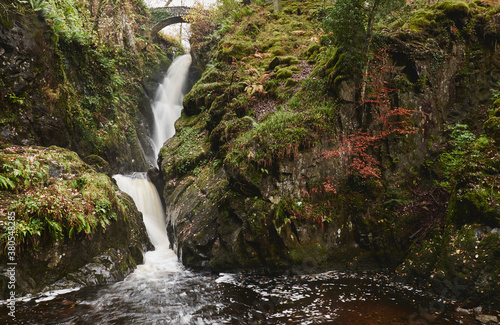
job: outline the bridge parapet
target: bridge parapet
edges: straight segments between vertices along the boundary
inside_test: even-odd
[[[159,7],[153,8],[150,10],[154,13],[155,12],[161,12],[170,13],[170,17],[176,17],[183,16],[187,14],[191,8],[186,6],[171,6],[167,7]]]

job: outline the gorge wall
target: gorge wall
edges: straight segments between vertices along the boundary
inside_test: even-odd
[[[370,65],[366,97],[361,102],[361,90],[343,65],[345,53],[328,43],[328,35],[317,31],[323,14],[321,6],[313,2],[284,1],[284,10],[276,15],[269,5],[256,4],[244,7],[219,29],[220,38],[212,37],[212,54],[192,56],[211,58],[203,75],[184,100],[184,114],[178,122],[176,136],[167,142],[160,155],[168,222],[175,249],[186,266],[221,271],[309,272],[337,268],[396,270],[403,280],[414,281],[442,293],[443,281],[461,281],[467,289],[461,292],[461,298],[471,300],[486,296],[497,305],[494,293],[498,288],[497,248],[500,211],[498,149],[497,86],[499,79],[498,10],[482,2],[445,1],[422,9],[417,9],[378,32]],[[471,248],[461,267],[457,263],[464,248]]]

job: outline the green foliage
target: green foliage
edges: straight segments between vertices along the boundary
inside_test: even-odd
[[[448,214],[448,222],[453,225],[462,226],[466,224],[480,223],[495,227],[500,226],[500,179],[498,175],[500,171],[500,156],[493,140],[487,136],[483,135],[478,137],[469,130],[467,125],[459,124],[447,128],[446,132],[449,138],[442,146],[437,145],[433,147],[440,150],[438,165],[439,185],[449,190],[452,194],[449,205]]]
[[[74,154],[63,149],[46,148],[10,147],[1,151],[0,160],[3,164],[1,168],[0,180],[4,180],[15,193],[9,194],[9,205],[3,208],[16,213],[16,223],[15,234],[21,250],[32,247],[36,248],[41,242],[50,241],[65,240],[81,235],[90,235],[99,228],[105,229],[111,221],[117,219],[117,212],[123,213],[121,202],[116,194],[116,190],[107,176],[93,171]],[[0,244],[4,244],[9,234],[3,233],[0,237]]]
[[[29,0],[29,2],[31,6],[34,11],[41,11],[43,12],[48,11],[52,9],[49,2],[45,0]]]
[[[364,8],[364,0],[337,0],[333,7],[327,10],[327,14],[323,22],[323,29],[327,32],[333,33],[330,38],[331,44],[339,48],[344,52],[350,52],[349,60],[354,68],[359,67],[363,64],[363,52],[364,42],[366,35],[366,12]]]
[[[391,12],[400,8],[404,5],[404,1],[400,0],[392,0],[388,1],[374,0],[367,1],[363,0],[336,0],[332,7],[326,8],[326,15],[323,22],[323,28],[328,34],[327,38],[328,44],[340,48],[342,53],[349,53],[344,59],[344,67],[349,71],[360,72],[365,64],[368,47],[371,41],[373,24],[381,17]]]
[[[33,10],[40,12],[57,35],[67,41],[75,41],[81,43],[88,43],[92,36],[89,34],[91,21],[90,20],[90,13],[86,8],[81,6],[74,0],[29,0]]]
[[[468,168],[466,162],[471,158],[478,157],[479,151],[474,148],[473,144],[477,137],[473,133],[469,131],[467,125],[461,124],[457,124],[449,129],[451,139],[450,143],[453,149],[452,150],[441,154],[440,162],[443,167],[443,172],[446,177],[456,183],[456,178],[462,174],[464,168]]]
[[[0,175],[0,188],[7,189],[13,189],[15,186],[14,182],[13,182],[8,178],[4,176]]]
[[[4,160],[0,170],[8,176],[2,176],[9,181],[7,181],[12,189],[18,187],[22,187],[26,189],[44,184],[48,178],[48,166],[44,166],[42,167],[38,161],[31,162],[21,158],[17,158],[10,160]],[[3,158],[3,153],[0,157]]]

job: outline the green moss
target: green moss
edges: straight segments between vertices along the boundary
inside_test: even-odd
[[[495,143],[496,143],[497,147],[500,147],[500,117],[497,117],[496,114],[495,114],[487,120],[484,124],[484,131],[488,137],[492,138]],[[500,112],[500,109],[496,111]]]
[[[280,57],[279,60],[280,64],[285,66],[289,66],[299,64],[300,62],[298,58],[294,56],[286,56],[284,57]]]
[[[452,1],[447,1],[439,2],[436,6],[435,8],[443,11],[448,17],[452,19],[456,18],[460,18],[468,15],[470,10],[467,2],[458,0],[450,0]]]
[[[411,17],[407,22],[403,24],[402,29],[409,29],[415,32],[417,32],[428,29],[436,28],[437,24],[436,21],[438,21],[439,17],[435,11],[431,9],[420,9],[413,15]]]
[[[304,54],[306,58],[310,59],[317,55],[320,51],[321,50],[321,46],[320,44],[316,42],[312,42],[307,48]]]
[[[293,74],[292,70],[288,68],[280,68],[282,69],[278,69],[276,73],[276,78],[279,79],[285,79],[290,78]]]
[[[254,46],[251,42],[247,42],[234,40],[228,40],[220,44],[219,56],[219,60],[226,62],[231,62],[232,58],[239,60],[250,55],[254,53]]]
[[[295,80],[290,78],[288,78],[285,83],[285,88],[290,88],[294,87],[299,83]]]
[[[85,234],[90,235],[100,228],[105,229],[111,222],[117,218],[117,214],[124,215],[122,199],[117,196],[116,190],[108,176],[94,172],[72,152],[55,147],[48,148],[28,147],[10,147],[4,149],[0,155],[2,176],[11,178],[15,185],[11,190],[15,195],[4,208],[16,213],[16,234],[21,250],[32,248],[36,249],[46,241],[65,240]],[[7,236],[2,234],[0,241],[5,243]],[[0,192],[0,198],[10,195],[5,192]],[[6,201],[0,200],[4,205]]]
[[[206,83],[198,82],[189,93],[185,96],[183,100],[184,106],[184,112],[188,115],[195,115],[200,113],[204,109],[209,109],[218,96],[222,95],[227,89],[230,83],[224,82],[216,82]]]
[[[260,123],[254,128],[238,137],[233,143],[230,151],[227,157],[227,162],[232,165],[245,161],[254,161],[260,166],[265,167],[270,165],[274,159],[292,158],[301,149],[313,146],[320,133],[311,127],[313,125],[321,126],[323,121],[320,113],[310,114],[299,113],[282,110],[276,112]]]
[[[500,208],[499,210],[500,195],[496,190],[497,184],[491,184],[491,186],[477,186],[464,188],[459,186],[456,190],[457,191],[450,205],[451,207],[449,217],[451,223],[459,225],[468,224],[478,222],[495,227],[500,225]]]
[[[162,160],[161,165],[165,179],[182,176],[196,168],[200,162],[208,157],[209,147],[208,136],[203,132],[205,123],[202,117],[193,117],[188,120],[184,120],[178,121],[183,124],[177,128],[179,128],[175,137],[170,140],[161,150],[160,155]]]

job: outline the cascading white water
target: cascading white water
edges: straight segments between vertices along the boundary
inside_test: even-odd
[[[182,55],[174,60],[167,73],[162,83],[158,88],[153,105],[153,112],[155,120],[155,124],[153,134],[153,141],[155,153],[156,158],[164,142],[175,134],[175,129],[174,125],[176,120],[180,117],[182,109],[182,102],[184,94],[184,86],[188,76],[188,71],[192,60],[190,55]]]
[[[156,250],[147,252],[144,257],[144,264],[139,266],[137,270],[133,273],[137,276],[142,273],[147,276],[148,273],[159,271],[163,271],[176,272],[182,269],[174,252],[170,249],[165,224],[165,215],[161,201],[157,191],[153,184],[148,180],[145,173],[135,173],[127,176],[121,175],[114,175],[113,177],[116,181],[120,189],[130,195],[133,199],[139,211],[143,212],[143,220],[147,230],[150,239]]]
[[[120,189],[132,197],[139,211],[143,212],[143,218],[149,237],[156,250],[145,253],[144,265],[139,266],[132,276],[140,276],[143,272],[145,276],[151,276],[154,271],[162,272],[166,271],[175,272],[182,269],[174,252],[170,249],[165,224],[165,215],[158,192],[148,179],[145,173],[135,173],[131,175],[115,175],[114,177]],[[184,55],[175,59],[168,70],[163,82],[158,88],[153,106],[153,111],[155,119],[155,125],[153,137],[153,141],[155,148],[155,156],[157,156],[164,142],[175,134],[174,123],[180,116],[182,108],[183,90],[191,60],[191,55]]]

